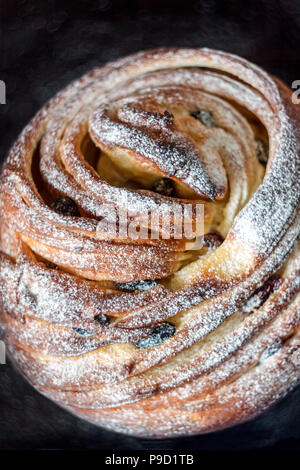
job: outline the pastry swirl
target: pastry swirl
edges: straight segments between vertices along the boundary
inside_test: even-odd
[[[60,405],[90,422],[118,431],[140,436],[163,437],[202,433],[230,426],[256,416],[298,384],[300,379],[299,228],[299,175],[300,119],[288,88],[278,80],[245,60],[230,54],[206,49],[160,49],[136,54],[94,70],[70,85],[44,106],[26,127],[12,148],[2,170],[0,196],[0,276],[2,304],[0,321],[11,358],[34,387]],[[197,238],[204,236],[203,246],[196,248],[188,237],[176,237],[176,230],[182,222],[173,208],[182,213],[190,208],[191,224],[195,228],[199,203],[203,209],[203,226],[193,234]],[[156,237],[145,236],[151,228],[149,215],[158,210],[161,216],[156,227]],[[142,228],[144,235],[134,239],[128,235],[128,227]],[[170,230],[168,234],[163,222],[171,209]],[[119,215],[126,210],[129,216],[124,223]],[[101,223],[108,214],[106,229]]]

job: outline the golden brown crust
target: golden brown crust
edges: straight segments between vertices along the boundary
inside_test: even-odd
[[[8,351],[18,367],[36,388],[65,408],[94,423],[122,432],[151,437],[163,437],[207,432],[247,420],[261,412],[293,388],[300,380],[299,345],[299,210],[300,120],[288,89],[257,67],[233,55],[206,49],[161,49],[137,54],[92,71],[57,95],[34,117],[13,146],[2,173],[0,196],[0,281],[2,289],[1,325],[5,331]],[[212,232],[210,243],[196,251],[187,237],[175,238],[181,222],[179,214],[189,208],[194,229],[199,203],[204,209],[204,226],[197,230],[197,237]],[[70,216],[53,209],[59,196],[71,198],[74,212]],[[126,292],[119,283],[151,280],[149,290]],[[166,321],[172,324],[169,337],[156,336],[157,343],[147,343],[158,325]],[[158,238],[146,237],[151,227],[148,213],[161,210],[162,217],[156,227]],[[172,196],[153,191],[157,180],[166,177],[172,182]],[[258,161],[257,141],[269,146],[267,168]],[[134,239],[123,231],[135,226],[145,231],[143,237]],[[171,213],[169,233],[163,221],[175,203],[178,210]],[[120,211],[128,208],[129,218],[122,226]],[[101,224],[105,209],[111,217],[107,226]]]

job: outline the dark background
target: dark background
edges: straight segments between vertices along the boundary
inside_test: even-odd
[[[299,44],[300,40],[300,2],[296,0],[201,1],[151,0],[119,1],[115,0],[71,1],[0,0],[0,79],[5,81],[7,89],[7,105],[0,105],[1,136],[0,143],[0,159],[4,158],[10,146],[29,119],[55,93],[70,82],[95,66],[139,50],[163,46],[208,47],[229,51],[245,57],[279,77],[290,86],[293,81],[300,78]],[[68,414],[34,391],[14,369],[10,364],[0,365],[0,449],[95,449],[102,450],[179,449],[183,450],[202,449],[300,449],[300,387],[275,407],[254,421],[217,433],[195,437],[156,441],[128,437],[107,431],[88,424]]]

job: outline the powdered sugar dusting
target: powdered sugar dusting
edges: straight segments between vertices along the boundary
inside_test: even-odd
[[[299,246],[300,121],[287,88],[257,67],[233,55],[206,49],[163,49],[136,54],[91,72],[54,97],[32,120],[13,146],[1,176],[0,205],[1,229],[0,279],[2,304],[0,322],[5,333],[9,352],[16,364],[37,389],[77,415],[110,429],[134,434],[161,437],[203,432],[224,427],[256,415],[284,395],[299,382]],[[97,230],[104,202],[111,210],[128,206],[132,221],[142,211],[168,207],[175,202],[180,209],[200,201],[205,205],[205,232],[218,232],[226,239],[218,248],[204,248],[196,253],[188,252],[184,240],[143,240],[135,241],[119,236],[107,238]],[[254,306],[248,314],[242,308],[252,294],[276,272],[283,282],[260,307]],[[155,347],[140,349],[135,345],[151,334],[154,326],[167,320],[176,327],[175,334]],[[54,212],[50,204],[59,195],[68,196],[77,204],[81,217],[71,217]],[[122,292],[115,282],[130,282],[144,279],[159,280],[150,291]],[[151,191],[154,180],[168,176],[176,186],[176,198],[167,197]],[[268,138],[269,158],[265,173],[256,155],[255,138]],[[209,128],[195,118],[198,110],[207,110],[213,117],[215,125]],[[102,175],[98,164],[104,154],[109,165]]]

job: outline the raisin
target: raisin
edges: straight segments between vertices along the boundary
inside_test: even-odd
[[[258,139],[255,140],[256,144],[256,153],[258,158],[261,163],[266,164],[268,160],[268,156],[269,150],[268,145],[264,140],[256,138]]]
[[[175,189],[173,180],[172,180],[168,178],[159,178],[153,185],[151,189],[153,191],[162,195],[170,197],[174,194]]]
[[[1,304],[0,302],[1,308],[1,313],[7,314],[9,313],[9,309],[7,303],[3,300],[5,299],[1,298]]]
[[[58,269],[58,266],[55,264],[49,261],[45,261],[44,263],[47,268],[50,269],[54,269],[54,270]]]
[[[51,206],[54,211],[61,214],[69,216],[80,217],[80,213],[77,204],[70,198],[66,196],[58,196],[54,201]]]
[[[256,290],[253,294],[247,301],[242,308],[242,312],[249,314],[254,312],[254,310],[258,309],[266,302],[270,295],[278,289],[282,283],[282,279],[275,275],[269,278],[261,287]]]
[[[80,336],[91,335],[94,333],[87,330],[81,328],[73,327],[72,326],[73,331],[80,335]]]
[[[157,346],[164,342],[166,340],[172,337],[175,333],[176,329],[175,325],[169,322],[164,322],[164,323],[157,325],[153,330],[150,336],[139,341],[136,345],[139,349],[144,349]]]
[[[221,234],[220,234],[217,232],[211,232],[204,235],[203,244],[203,246],[205,246],[209,248],[216,248],[220,246],[223,243],[224,239]]]
[[[37,308],[38,302],[36,295],[32,293],[29,289],[26,289],[25,293],[24,291],[24,297],[25,305],[35,310]]]
[[[99,315],[95,316],[95,320],[100,324],[104,326],[109,325],[110,321],[108,317],[106,316],[108,315],[102,314],[97,314]]]
[[[142,280],[140,281],[136,281],[125,283],[115,283],[116,288],[119,290],[126,292],[136,292],[136,291],[140,292],[149,290],[156,287],[158,283],[154,280]]]
[[[198,120],[199,121],[204,125],[207,127],[216,127],[216,123],[215,119],[213,115],[210,111],[202,109],[201,109],[191,113],[191,116]]]
[[[262,363],[267,359],[277,353],[280,349],[282,345],[282,341],[280,340],[278,340],[264,350],[260,358],[259,363]]]

